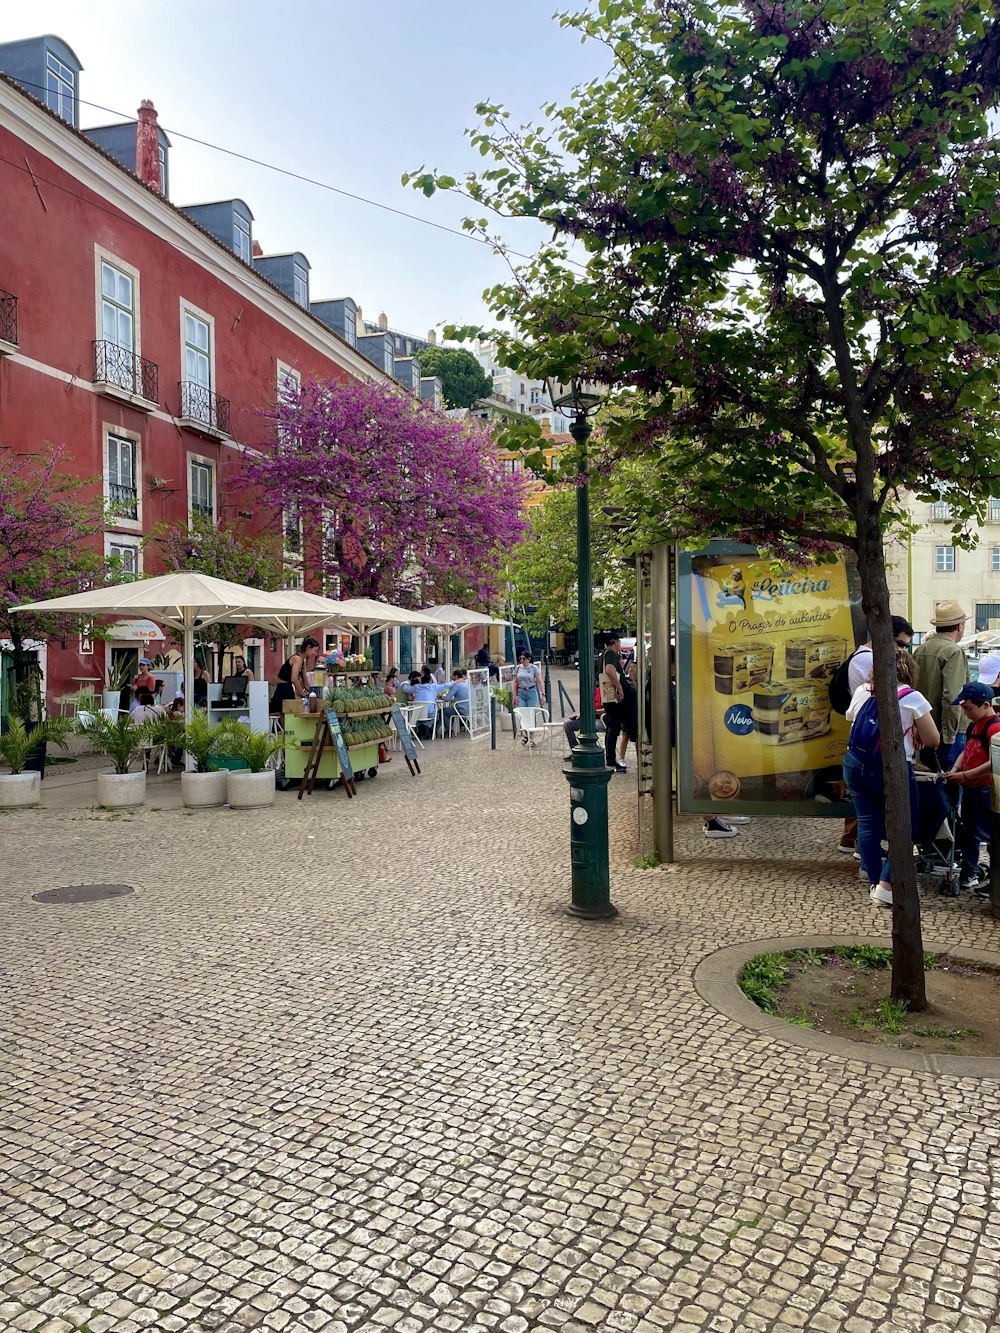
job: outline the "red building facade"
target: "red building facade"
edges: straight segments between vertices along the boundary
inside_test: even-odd
[[[28,453],[50,444],[65,447],[69,466],[81,478],[95,478],[115,509],[106,524],[105,550],[142,575],[160,573],[142,540],[158,523],[185,521],[193,513],[256,533],[280,524],[280,516],[256,512],[252,497],[231,486],[232,468],[242,448],[267,436],[259,415],[289,378],[381,377],[371,362],[243,259],[162,196],[154,114],[145,103],[139,119],[136,162],[147,178],[143,181],[6,76],[0,75],[0,288],[17,324],[0,330],[0,444]],[[49,698],[71,691],[76,677],[101,677],[115,643],[48,644],[46,690]]]

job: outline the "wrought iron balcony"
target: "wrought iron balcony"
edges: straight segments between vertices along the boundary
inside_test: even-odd
[[[196,501],[192,501],[190,506],[192,514],[197,516],[214,522],[214,510],[211,503],[204,503]]]
[[[150,360],[134,353],[130,349],[106,340],[98,340],[94,342],[95,356],[94,383],[117,389],[151,403],[158,403],[158,366]]]
[[[230,435],[230,400],[214,393],[206,387],[196,382],[182,380],[179,384],[180,398],[180,418],[193,426],[200,426],[211,432]]]
[[[0,344],[5,344],[10,347],[16,347],[18,343],[17,312],[18,297],[0,288]]]
[[[119,515],[126,518],[136,519],[138,515],[137,506],[138,499],[135,485],[126,485],[115,482],[108,482],[108,496],[110,504]]]

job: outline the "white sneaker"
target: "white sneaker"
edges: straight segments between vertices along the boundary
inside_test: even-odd
[[[853,850],[852,853],[853,859],[854,859],[860,862],[862,859],[861,854],[858,850]]]
[[[891,890],[886,889],[880,885],[876,885],[872,887],[869,897],[873,904],[892,908],[893,898]]]
[[[870,880],[863,866],[859,866],[858,871],[858,879],[870,885]]]
[[[712,839],[730,838],[738,835],[738,830],[734,828],[726,821],[717,817],[713,817],[704,824],[704,832],[706,837]]]
[[[851,855],[855,854],[855,844],[846,844],[842,842],[838,842],[836,846],[838,852]]]

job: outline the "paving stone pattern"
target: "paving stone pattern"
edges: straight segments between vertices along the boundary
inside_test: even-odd
[[[339,793],[281,797],[273,811],[184,813],[161,781],[153,810],[116,818],[88,809],[86,782],[47,786],[46,809],[0,816],[3,1028],[0,1116],[0,1329],[60,1333],[424,1330],[823,1330],[987,1333],[998,1326],[1000,1229],[996,1192],[1000,1084],[883,1068],[775,1043],[705,1006],[691,976],[707,953],[749,938],[837,931],[884,935],[889,920],[870,906],[852,860],[836,854],[834,823],[755,821],[733,842],[707,843],[698,820],[680,820],[678,866],[636,872],[634,780],[612,780],[616,923],[567,919],[568,800],[558,756],[514,754],[507,735],[496,753],[464,739],[428,746],[422,779],[410,779],[400,758],[350,803]],[[979,902],[925,899],[925,936],[938,942],[1000,948],[1000,928]],[[135,895],[86,905],[40,905],[32,893],[88,881],[135,884]]]

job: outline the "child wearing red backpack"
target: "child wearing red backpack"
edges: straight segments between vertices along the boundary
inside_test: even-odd
[[[980,885],[979,861],[981,844],[990,838],[990,746],[992,737],[1000,730],[1000,719],[994,710],[993,691],[989,685],[973,682],[965,685],[952,704],[958,704],[969,721],[964,749],[952,769],[944,775],[947,781],[957,784],[962,788],[961,821],[958,838],[958,848],[962,859],[959,888],[970,890],[980,896],[990,896],[989,883]]]

